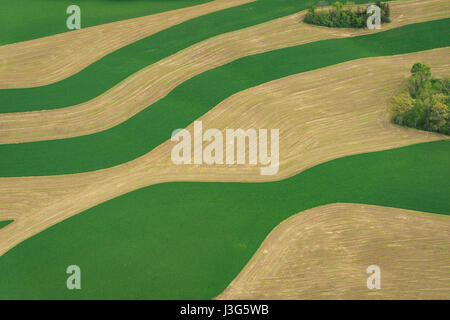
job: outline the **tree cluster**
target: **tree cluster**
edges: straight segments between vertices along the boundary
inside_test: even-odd
[[[303,21],[307,23],[312,24],[329,27],[346,28],[365,28],[367,25],[367,20],[370,15],[368,15],[365,9],[359,7],[356,9],[350,8],[346,9],[343,4],[339,2],[335,2],[330,10],[316,10],[316,7],[311,7],[306,14]],[[389,4],[378,1],[375,3],[381,10],[381,23],[385,23],[390,22],[390,11]],[[353,3],[347,2],[348,5]]]

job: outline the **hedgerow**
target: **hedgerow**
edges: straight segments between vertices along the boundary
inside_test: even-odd
[[[367,24],[366,22],[371,14],[368,14],[365,9],[359,7],[355,9],[352,8],[344,9],[343,4],[339,2],[335,2],[330,10],[316,10],[316,6],[310,7],[303,20],[306,23],[328,27],[345,28],[365,28]],[[375,3],[381,10],[381,23],[387,23],[391,21],[389,4],[378,1]],[[347,2],[346,4],[348,5],[353,3]]]

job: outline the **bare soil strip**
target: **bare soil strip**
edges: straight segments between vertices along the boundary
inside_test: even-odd
[[[213,128],[219,129],[278,128],[280,132],[280,171],[274,176],[260,176],[260,165],[174,165],[170,157],[174,142],[167,141],[144,156],[116,167],[80,174],[45,177],[0,178],[0,219],[14,219],[14,222],[0,230],[0,255],[22,241],[59,222],[100,203],[145,186],[170,181],[234,181],[253,182],[283,179],[323,162],[348,155],[394,148],[411,144],[442,139],[447,137],[436,134],[394,126],[388,121],[387,108],[388,99],[397,91],[408,76],[412,63],[423,60],[431,66],[435,75],[448,74],[450,67],[448,60],[450,47],[411,54],[388,57],[382,57],[357,60],[276,80],[241,92],[225,100],[201,118],[204,129]],[[193,132],[191,124],[187,129]]]
[[[297,214],[285,220],[270,233],[247,265],[217,299],[409,299],[450,299],[450,269],[448,263],[450,256],[450,217],[441,215],[380,206],[338,203],[314,208]],[[381,289],[368,290],[366,282],[369,276],[366,272],[369,265],[376,265],[380,267],[381,275]]]
[[[42,111],[20,113],[0,114],[0,143],[3,144],[67,138],[99,132],[119,124],[164,97],[179,84],[203,72],[245,56],[281,48],[329,38],[339,38],[368,33],[367,30],[333,29],[308,25],[299,22],[303,13],[294,15],[216,37],[192,46],[138,72],[103,94],[87,102],[66,108]],[[421,1],[415,0],[392,4],[393,23],[383,26],[383,30],[400,26],[405,24],[450,16],[450,3],[440,0]],[[424,10],[418,10],[419,5]]]
[[[195,6],[165,12],[152,15],[115,22],[32,40],[6,45],[0,47],[0,88],[21,88],[41,86],[59,81],[76,73],[108,54],[120,48],[170,27],[196,17],[235,6],[241,5],[256,0],[216,0],[211,2]]]

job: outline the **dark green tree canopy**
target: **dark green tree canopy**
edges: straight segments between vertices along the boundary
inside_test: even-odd
[[[394,123],[405,126],[446,134],[450,134],[450,100],[449,93],[450,79],[448,76],[441,79],[432,78],[431,68],[424,63],[418,62],[413,65],[411,69],[411,76],[408,78],[404,87],[400,93],[392,98],[390,106],[390,112]]]
[[[343,4],[340,2],[335,2],[332,9],[328,10],[316,10],[315,6],[310,7],[304,18],[304,22],[306,23],[329,27],[348,28],[366,28],[366,22],[369,16],[364,8],[359,7],[355,9],[351,8],[345,9]],[[381,10],[381,22],[386,23],[390,22],[390,11],[389,4],[378,1],[375,3]],[[346,2],[347,6],[354,3]]]

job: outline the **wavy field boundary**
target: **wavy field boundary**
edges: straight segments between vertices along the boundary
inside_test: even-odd
[[[4,227],[13,222],[13,220],[3,220],[5,221],[0,221],[0,229]]]
[[[82,17],[81,26],[85,28],[114,22],[168,11],[201,4],[213,0],[177,0],[173,1],[147,0],[118,1],[102,0],[77,1],[76,3],[70,0],[17,0],[13,1],[4,1],[0,15],[0,28],[3,32],[0,41],[0,45],[4,45],[14,43],[28,41],[33,39],[47,37],[55,34],[68,32],[65,21],[69,16],[66,12],[67,8],[73,4],[78,4],[82,12]]]
[[[448,183],[450,154],[449,141],[438,141],[391,150],[340,158],[312,168],[286,180],[267,183],[165,183],[138,190],[99,205],[40,233],[15,247],[0,258],[0,298],[19,299],[34,298],[83,299],[133,298],[148,299],[207,299],[217,296],[239,273],[271,230],[282,221],[297,212],[322,205],[338,202],[363,203],[436,213],[450,214],[448,195],[450,191]],[[82,268],[87,286],[75,292],[66,289],[64,271],[67,266],[75,263]],[[13,223],[0,231],[8,229]]]
[[[358,30],[322,28],[299,23],[304,12],[241,30],[221,35],[192,46],[154,64],[136,73],[98,97],[81,104],[65,108],[36,112],[0,114],[0,143],[4,144],[68,138],[103,131],[121,123],[167,95],[170,91],[183,82],[201,73],[245,56],[324,39],[353,36],[359,34],[366,34],[367,31]],[[450,3],[440,0],[392,2],[393,22],[383,27],[384,30],[410,23],[435,19],[450,16]],[[419,4],[422,10],[416,10]]]
[[[0,89],[23,88],[47,85],[64,79],[80,71],[92,63],[111,52],[128,44],[148,36],[166,28],[199,15],[206,14],[213,10],[223,10],[225,4],[230,7],[249,2],[251,0],[228,1],[216,0],[216,1],[191,8],[184,9],[92,27],[40,39],[0,47],[0,59],[2,63],[0,77]],[[301,23],[303,12],[245,29],[218,36],[213,43],[222,47],[232,41],[235,45],[240,46],[243,41],[252,47],[256,45],[264,46],[258,50],[269,50],[264,48],[268,40],[274,41],[273,37],[283,31],[283,37],[277,37],[277,42],[285,42],[290,45],[330,38],[368,33],[362,30],[321,28]],[[408,24],[450,17],[450,6],[446,0],[409,0],[407,1],[394,1],[390,3],[392,12],[393,23],[384,25],[382,29],[388,29]],[[276,43],[276,48],[280,48],[284,43]],[[241,36],[252,36],[249,41]],[[250,54],[256,53],[254,47],[252,53],[249,47]],[[237,49],[234,45],[230,49]]]
[[[294,215],[279,224],[267,237],[249,262],[218,299],[242,299],[251,300],[278,299],[283,300],[294,299],[450,299],[450,278],[448,262],[450,258],[449,242],[450,236],[450,218],[446,216],[394,208],[356,204],[339,203],[314,208]],[[378,265],[381,271],[381,290],[369,290],[366,285],[368,277],[366,270],[369,265]]]
[[[0,170],[12,175],[56,174],[101,169],[72,175],[33,177],[0,178],[0,220],[15,220],[0,229],[0,273],[0,298],[116,298],[196,299],[216,297],[235,278],[257,249],[266,235],[280,222],[296,212],[336,202],[364,203],[446,214],[450,213],[448,177],[450,153],[449,141],[438,141],[374,153],[351,155],[362,152],[387,149],[418,142],[444,139],[440,135],[392,126],[386,117],[386,103],[408,74],[413,58],[426,57],[437,76],[449,71],[446,59],[450,39],[445,33],[450,19],[406,26],[373,35],[337,40],[328,40],[251,56],[205,72],[184,82],[153,105],[113,128],[83,137],[0,146]],[[187,126],[200,117],[208,127],[251,126],[279,127],[282,131],[282,157],[280,174],[269,178],[279,180],[284,173],[291,178],[265,183],[228,183],[161,182],[199,179],[203,181],[263,181],[256,166],[184,166],[175,168],[169,157],[172,144],[166,140],[174,128]],[[64,269],[75,260],[82,268],[89,286],[82,292],[69,292],[64,285]],[[331,70],[337,73],[330,81],[324,79]],[[351,156],[321,163],[347,154]],[[42,270],[38,278],[31,270]],[[398,53],[411,53],[404,56],[390,56]],[[308,62],[295,64],[304,57]],[[426,52],[411,52],[434,49]]]
[[[16,89],[8,89],[0,90],[1,113],[13,112],[32,111],[66,107],[85,102],[101,94],[136,72],[150,65],[197,43],[221,34],[234,31],[293,14],[305,9],[310,4],[309,0],[258,0],[247,4],[222,10],[189,20],[123,47],[111,53],[70,77],[55,83],[40,87]],[[355,2],[364,2],[368,0],[358,0]]]
[[[243,58],[228,64],[203,73],[183,83],[173,90],[167,96],[123,123],[108,130],[93,134],[74,138],[16,144],[0,145],[0,176],[32,176],[65,174],[91,171],[114,166],[142,156],[168,139],[174,129],[184,128],[225,99],[238,92],[275,79],[355,59],[373,56],[383,56],[407,53],[442,47],[450,45],[450,38],[445,31],[450,23],[450,18],[406,26],[379,33],[351,38],[326,40],[268,52]]]
[[[98,204],[139,188],[158,183],[173,181],[231,181],[254,182],[283,179],[326,161],[353,154],[389,149],[422,142],[447,138],[441,135],[394,126],[389,122],[386,110],[389,98],[397,91],[408,74],[412,64],[417,61],[426,61],[438,76],[450,72],[448,61],[449,48],[398,56],[361,59],[276,80],[241,92],[223,101],[201,118],[204,129],[215,128],[222,130],[229,128],[280,128],[280,168],[278,174],[271,176],[260,176],[260,166],[244,165],[190,165],[176,166],[171,160],[171,151],[175,144],[168,140],[143,157],[113,168],[80,174],[45,177],[13,178],[0,178],[0,215],[15,219],[15,223],[0,232],[0,254],[22,241],[59,222]],[[192,124],[186,128],[192,133]]]
[[[105,24],[23,42],[0,46],[0,89],[17,88],[26,88],[47,85],[61,80],[81,71],[89,65],[116,50],[165,29],[191,19],[217,11],[244,4],[255,0],[216,0],[199,5],[142,17]],[[64,10],[60,16],[64,18]],[[60,25],[64,25],[63,18]]]

